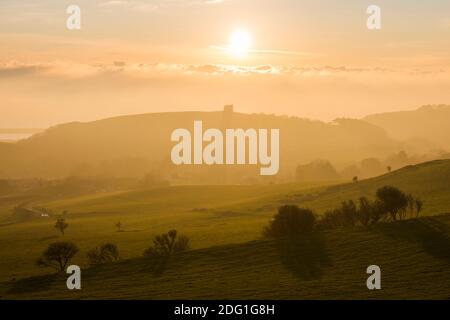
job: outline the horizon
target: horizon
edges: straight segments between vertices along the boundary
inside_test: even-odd
[[[0,127],[0,134],[7,133],[37,133],[56,126],[72,123],[88,123],[122,117],[146,115],[150,114],[183,113],[200,113],[223,112],[223,109],[211,110],[194,110],[190,109],[188,110],[184,110],[176,111],[178,110],[139,113],[125,114],[120,114],[108,117],[82,121],[78,121],[76,120],[52,124],[46,127]],[[364,120],[365,117],[382,114],[402,112],[411,112],[416,111],[424,107],[433,106],[438,106],[442,105],[446,106],[450,106],[445,104],[423,105],[410,109],[399,110],[365,114],[360,117],[339,117],[328,120],[310,118],[289,114],[268,113],[262,112],[244,112],[234,109],[233,113],[252,115],[260,114],[265,115],[279,117],[291,117],[304,120],[317,121],[327,124],[333,123],[335,120],[342,119]],[[235,107],[237,106],[231,104]]]

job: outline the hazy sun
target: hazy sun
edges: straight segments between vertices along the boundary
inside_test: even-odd
[[[231,34],[228,47],[230,53],[237,57],[243,57],[247,55],[249,51],[251,44],[251,37],[249,33],[247,31],[243,30],[236,30]]]

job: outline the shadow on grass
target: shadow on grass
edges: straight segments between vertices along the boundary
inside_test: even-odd
[[[450,230],[447,225],[434,218],[421,218],[417,219],[413,219],[380,225],[376,230],[384,235],[388,236],[395,239],[405,240],[411,242],[418,243],[423,249],[427,253],[435,257],[446,261],[450,263]]]
[[[11,282],[10,286],[7,293],[14,294],[27,293],[44,291],[49,290],[52,285],[56,282],[62,279],[65,280],[58,274],[52,274],[48,275],[38,276],[27,278],[21,279]]]
[[[40,242],[51,240],[59,238],[59,236],[53,235],[54,236],[49,236],[43,237],[37,240]]]
[[[282,264],[297,277],[303,280],[312,280],[321,278],[323,272],[322,268],[331,266],[332,264],[331,260],[326,252],[323,234],[319,232],[316,232],[308,236],[302,237],[288,237],[277,240],[277,246],[281,259]]]
[[[163,257],[158,257],[144,258],[146,263],[146,266],[143,271],[147,273],[151,273],[153,276],[158,277],[162,276],[166,270],[168,266],[170,259],[170,257],[165,256]]]

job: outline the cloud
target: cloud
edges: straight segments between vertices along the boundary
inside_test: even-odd
[[[344,116],[355,116],[403,107],[450,101],[450,70],[421,68],[409,69],[390,69],[377,67],[277,65],[273,64],[244,65],[218,64],[146,63],[113,59],[106,63],[76,63],[65,61],[26,63],[18,61],[0,62],[0,95],[2,99],[0,125],[16,126],[47,125],[77,120],[86,121],[123,114],[188,110],[216,110],[219,105],[232,102],[244,112],[273,112],[290,114],[319,119],[331,119]]]
[[[280,66],[267,64],[250,66],[244,65],[218,64],[185,64],[163,63],[131,63],[124,61],[114,61],[110,63],[104,63],[88,64],[63,62],[41,63],[23,63],[15,61],[0,64],[0,79],[7,77],[16,77],[33,75],[51,77],[82,78],[108,75],[120,73],[127,76],[136,77],[173,76],[225,76],[229,75],[240,76],[252,75],[257,76],[264,76],[307,77],[343,77],[356,78],[360,76],[369,77],[388,75],[399,77],[412,77],[435,76],[450,77],[449,71],[444,69],[394,69],[375,67],[331,66]]]

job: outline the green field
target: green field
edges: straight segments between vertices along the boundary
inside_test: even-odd
[[[59,235],[54,227],[54,219],[38,217],[0,226],[1,259],[0,264],[0,293],[3,297],[24,298],[50,297],[119,298],[373,298],[381,297],[390,298],[450,298],[449,226],[449,216],[443,214],[450,211],[450,160],[441,160],[405,168],[379,177],[354,183],[327,185],[299,184],[256,186],[178,186],[147,190],[140,190],[98,194],[53,200],[34,200],[33,205],[44,206],[58,211],[69,210],[69,227],[65,236]],[[382,225],[370,230],[338,230],[326,232],[318,245],[307,252],[286,252],[275,243],[261,239],[261,231],[280,205],[293,203],[314,209],[319,214],[338,205],[343,200],[356,199],[363,195],[371,197],[377,188],[384,185],[392,185],[423,199],[425,216],[439,216]],[[72,263],[86,266],[85,255],[87,250],[105,242],[117,243],[124,261],[110,265],[88,269],[83,272],[83,291],[73,294],[63,289],[66,282],[40,275],[51,271],[38,268],[33,262],[49,244],[63,239],[74,241],[81,250]],[[151,270],[151,263],[139,258],[152,241],[153,235],[174,229],[190,237],[192,249],[170,263],[163,275],[155,276]],[[365,266],[378,263],[382,268],[384,285],[381,293],[374,293],[365,288]],[[15,203],[10,199],[0,206],[0,219],[10,221],[11,210]],[[117,232],[113,226],[118,220],[124,224],[125,232]]]
[[[211,299],[356,299],[450,299],[450,215],[397,222],[379,226],[371,230],[339,231],[326,232],[310,247],[301,247],[293,250],[271,241],[260,240],[236,245],[226,245],[187,252],[173,259],[162,273],[155,273],[151,261],[141,258],[92,268],[82,272],[82,291],[70,292],[65,287],[65,277],[41,276],[16,281],[0,286],[0,295],[5,298],[66,299]],[[365,285],[367,276],[365,268],[373,263],[379,265],[382,271],[382,291],[369,291]]]

